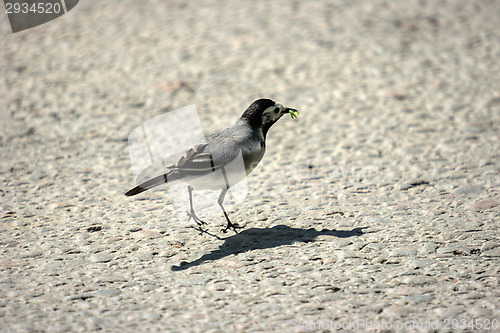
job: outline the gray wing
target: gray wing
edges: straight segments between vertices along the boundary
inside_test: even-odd
[[[205,144],[199,144],[186,151],[183,156],[174,163],[175,159],[175,156],[171,156],[166,158],[160,159],[155,161],[141,172],[138,176],[136,180],[139,184],[168,173],[173,170],[178,171],[187,171],[192,169],[195,173],[197,168],[202,169],[207,169],[206,165],[209,165],[210,161],[210,155],[206,153],[203,153],[208,144],[204,143]]]
[[[220,169],[235,159],[238,154],[239,150],[233,139],[224,134],[228,133],[221,133],[213,134],[206,138],[207,142],[208,143],[200,144],[190,149],[180,158],[176,164],[168,166],[166,167],[173,172],[178,172],[182,177],[187,176],[195,176],[207,174]]]
[[[165,166],[166,159],[159,160],[141,172],[137,179],[140,184],[126,193],[127,196],[135,195],[153,187],[189,176],[193,177],[205,175],[220,169],[235,159],[240,151],[231,136],[225,130],[222,133],[214,134],[206,138],[208,143],[199,144],[188,150],[185,153],[175,164]],[[166,173],[165,168],[169,170]]]

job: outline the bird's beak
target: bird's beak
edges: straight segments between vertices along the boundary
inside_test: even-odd
[[[299,116],[299,111],[297,109],[289,108],[285,108],[284,112],[290,114],[292,118],[297,118],[298,114]]]

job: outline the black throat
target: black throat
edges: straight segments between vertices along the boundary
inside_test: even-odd
[[[262,130],[264,138],[265,140],[267,133],[271,127],[276,121],[273,122],[269,122],[263,125],[262,126]]]

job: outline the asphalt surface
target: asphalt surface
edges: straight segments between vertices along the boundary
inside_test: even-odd
[[[216,1],[82,1],[62,18],[13,35],[5,14],[0,20],[0,332],[194,332],[261,331],[499,332],[500,232],[500,52],[500,1],[296,1],[292,2]],[[207,233],[201,233],[180,222],[169,191],[152,191],[130,199],[122,194],[135,185],[126,139],[133,130],[147,120],[188,105],[196,105],[202,126],[208,132],[230,126],[252,101],[265,96],[302,111],[298,119],[283,118],[269,131],[265,158],[248,179],[248,196],[228,212],[234,221],[247,226],[237,234],[219,232],[225,222],[222,214],[208,218]]]

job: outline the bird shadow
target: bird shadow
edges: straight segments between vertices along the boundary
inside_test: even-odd
[[[200,265],[207,261],[214,261],[223,258],[232,254],[237,254],[259,249],[263,249],[292,244],[296,242],[305,242],[303,243],[313,242],[317,237],[322,235],[333,236],[343,238],[365,235],[363,231],[366,227],[355,228],[350,230],[323,229],[319,231],[313,228],[306,229],[294,228],[284,225],[280,225],[270,228],[253,228],[242,231],[241,232],[223,239],[225,241],[218,249],[206,254],[195,260],[190,262],[183,261],[178,265],[171,266],[171,271],[181,271],[191,267]]]

